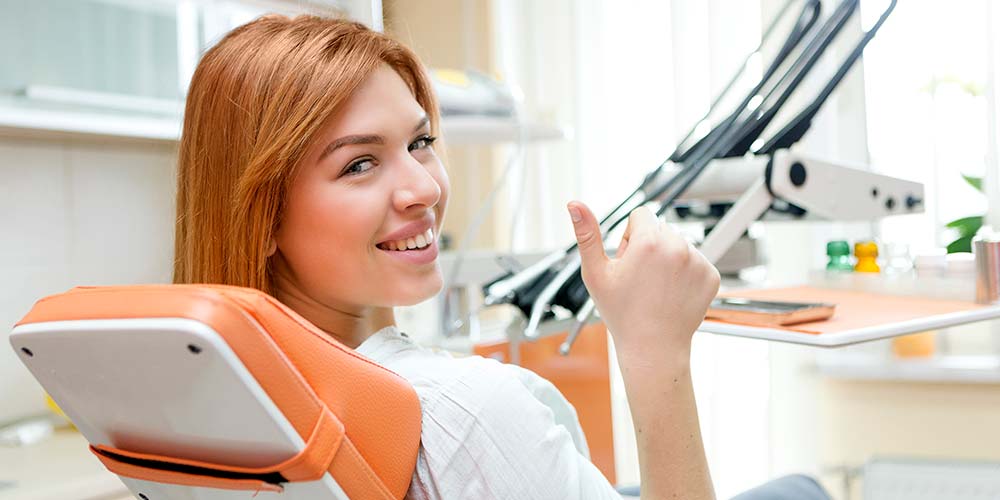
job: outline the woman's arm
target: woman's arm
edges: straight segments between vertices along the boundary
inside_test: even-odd
[[[581,253],[583,279],[614,341],[634,424],[639,454],[642,499],[713,499],[714,494],[701,437],[690,371],[691,337],[703,318],[708,305],[717,293],[720,279],[717,270],[696,250],[643,206],[630,213],[628,226],[615,258],[609,258],[605,253],[598,223],[592,212],[583,203],[571,202],[568,206]]]

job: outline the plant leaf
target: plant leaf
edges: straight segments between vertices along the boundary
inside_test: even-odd
[[[946,224],[946,227],[950,228],[957,229],[961,237],[968,236],[972,236],[976,234],[982,226],[983,222],[983,216],[969,216],[952,221]]]
[[[947,253],[971,252],[971,244],[973,235],[967,235],[959,238],[947,245]]]
[[[983,192],[982,183],[982,177],[969,176],[963,174],[962,176],[964,180],[974,188],[980,192]]]

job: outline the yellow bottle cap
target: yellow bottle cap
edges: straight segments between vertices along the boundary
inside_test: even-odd
[[[878,247],[875,242],[871,241],[859,242],[855,244],[855,250],[854,248],[855,257],[859,258],[874,258],[878,256]]]

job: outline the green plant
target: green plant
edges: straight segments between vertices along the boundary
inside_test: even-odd
[[[981,215],[976,216],[970,216],[957,219],[946,224],[946,227],[956,229],[959,234],[958,238],[947,245],[947,253],[972,252],[972,239],[982,226],[984,217]],[[963,175],[965,181],[982,194],[982,178]]]

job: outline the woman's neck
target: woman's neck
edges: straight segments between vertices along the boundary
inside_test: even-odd
[[[394,310],[390,307],[363,306],[359,307],[340,306],[321,303],[294,289],[283,287],[276,283],[274,295],[277,299],[322,330],[343,344],[353,349],[357,347],[374,333],[386,327],[395,325]]]

